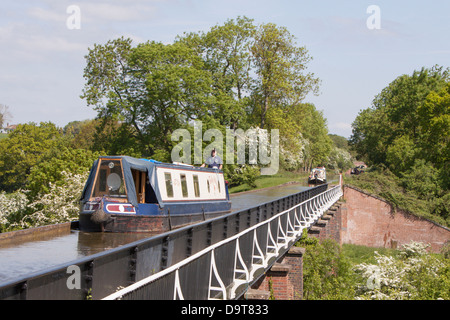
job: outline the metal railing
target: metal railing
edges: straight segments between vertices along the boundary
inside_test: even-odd
[[[218,242],[163,270],[139,281],[104,298],[105,300],[126,299],[150,299],[155,298],[154,293],[164,288],[166,292],[166,298],[177,299],[235,299],[244,293],[251,283],[255,281],[283,254],[301,237],[304,228],[308,228],[316,222],[342,195],[340,186],[336,186],[275,215],[244,230],[228,238]]]
[[[0,299],[86,299],[118,298],[122,294],[110,295],[121,288],[136,288],[135,293],[123,294],[123,298],[150,299],[167,299],[180,298],[191,299],[234,298],[243,293],[243,287],[275,262],[277,255],[281,255],[289,244],[299,235],[304,228],[309,228],[340,194],[340,187],[335,187],[327,191],[328,185],[322,185],[250,208],[165,233],[82,258],[0,285]]]

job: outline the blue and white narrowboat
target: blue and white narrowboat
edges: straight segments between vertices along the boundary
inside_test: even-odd
[[[230,212],[231,206],[227,185],[222,171],[215,169],[197,167],[181,164],[172,164],[144,159],[138,159],[126,156],[102,156],[94,162],[82,194],[79,221],[80,231],[125,232],[164,232],[179,227],[225,214]]]

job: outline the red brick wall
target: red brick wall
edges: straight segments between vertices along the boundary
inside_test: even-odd
[[[435,252],[439,251],[445,242],[450,241],[450,229],[438,225],[426,219],[418,217],[400,210],[394,210],[390,204],[383,200],[375,197],[349,186],[344,186],[344,193],[345,202],[342,207],[342,214],[341,243],[345,243],[369,246],[374,247],[399,247],[412,241],[427,243],[431,245],[431,250]]]

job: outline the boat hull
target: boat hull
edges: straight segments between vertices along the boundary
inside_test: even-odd
[[[227,211],[207,213],[187,214],[179,214],[171,216],[167,215],[141,215],[119,214],[107,214],[105,221],[97,222],[92,220],[92,213],[81,213],[79,217],[79,226],[81,231],[90,232],[141,232],[162,233],[191,224],[200,222],[230,213],[232,211]]]
[[[308,184],[312,184],[317,185],[326,183],[326,180],[314,179],[308,179]]]

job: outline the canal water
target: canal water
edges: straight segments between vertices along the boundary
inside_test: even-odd
[[[91,233],[72,230],[68,234],[25,243],[11,247],[0,248],[0,284],[18,279],[57,265],[66,263],[74,260],[136,241],[145,238],[151,237],[151,234],[141,233]],[[306,185],[296,184],[289,184],[282,186],[252,191],[231,195],[232,207],[232,211],[242,210],[292,194],[300,192],[310,188]]]

